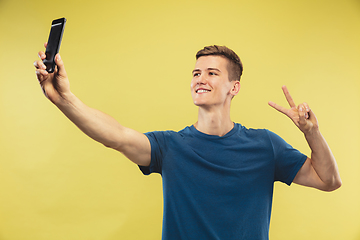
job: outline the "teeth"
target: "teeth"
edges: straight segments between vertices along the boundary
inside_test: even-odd
[[[197,93],[200,93],[209,92],[209,90],[201,89],[202,90],[198,90]]]

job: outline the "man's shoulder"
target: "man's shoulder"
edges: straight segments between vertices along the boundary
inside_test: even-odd
[[[170,130],[154,131],[146,132],[145,135],[149,137],[149,136],[158,137],[170,138],[173,137],[181,137],[181,136],[190,134],[191,130],[189,129],[192,128],[188,126],[178,131],[174,130]]]
[[[248,128],[244,126],[239,123],[235,123],[235,124],[237,128],[238,133],[245,134],[251,136],[257,136],[268,135],[271,131],[267,130],[269,129],[259,128]]]

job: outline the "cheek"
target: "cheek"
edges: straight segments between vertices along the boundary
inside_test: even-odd
[[[190,88],[192,99],[194,96],[194,89],[195,85],[193,81],[192,80],[190,84]]]
[[[192,80],[190,84],[190,88],[193,89],[194,89],[194,88],[196,85],[196,81]]]

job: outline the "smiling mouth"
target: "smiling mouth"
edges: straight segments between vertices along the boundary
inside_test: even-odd
[[[202,89],[198,89],[200,90],[196,90],[196,93],[203,93],[210,92],[210,90]]]

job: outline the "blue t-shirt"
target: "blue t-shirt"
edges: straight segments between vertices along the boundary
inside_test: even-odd
[[[151,144],[151,163],[149,167],[140,166],[141,171],[147,175],[155,172],[162,174],[163,184],[164,210],[162,240],[190,239],[199,240],[225,239],[229,240],[233,239],[262,240],[268,239],[274,181],[280,181],[290,185],[307,157],[292,147],[277,135],[267,130],[248,129],[239,124],[235,124],[234,128],[223,137],[208,135],[198,131],[194,126],[187,127],[178,132],[172,131],[162,131],[145,133]]]

